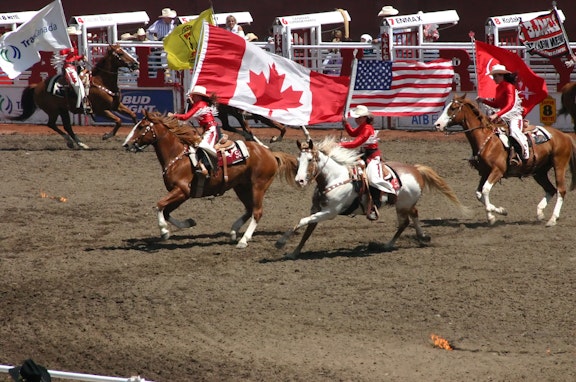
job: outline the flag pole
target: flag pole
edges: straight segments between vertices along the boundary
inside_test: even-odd
[[[469,36],[473,45],[473,64],[475,76],[476,86],[477,92],[478,90],[478,80],[477,63],[476,54],[477,56],[476,50],[475,37],[475,33],[471,31],[469,34]]]
[[[565,63],[569,67],[574,66],[576,62],[576,57],[573,53],[571,49],[569,39],[565,30],[565,28],[558,12],[556,5],[556,1],[553,1],[552,3],[555,16],[559,23],[561,28],[568,52],[568,54],[570,58],[571,59]]]
[[[350,83],[347,96],[346,99],[346,104],[344,109],[344,113],[343,117],[346,118],[348,114],[349,109],[353,93],[356,76],[358,59],[357,60],[356,55],[358,51],[356,48],[353,53],[354,58],[352,62],[352,67],[350,79]]]

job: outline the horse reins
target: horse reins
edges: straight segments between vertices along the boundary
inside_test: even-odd
[[[318,170],[314,176],[314,171],[312,171],[313,176],[311,181],[315,181],[321,173],[323,169],[326,165],[327,160],[322,167],[323,168],[319,168],[318,164],[319,160],[319,156],[317,150],[306,149],[302,149],[301,152],[311,152],[312,154],[315,167]],[[349,178],[345,180],[326,187],[320,192],[325,195],[329,192],[343,185],[350,183],[352,180]]]

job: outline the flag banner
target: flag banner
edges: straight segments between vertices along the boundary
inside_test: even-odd
[[[196,63],[191,86],[200,85],[206,87],[209,94],[216,93],[220,103],[227,104],[292,126],[311,125],[328,122],[338,122],[342,120],[349,84],[349,77],[329,76],[315,72],[289,59],[267,52],[239,36],[219,27],[204,25],[203,38]]]
[[[211,25],[216,25],[213,14],[212,7],[202,12],[197,18],[186,23],[178,26],[169,34],[164,38],[163,43],[164,49],[167,54],[167,63],[169,68],[173,70],[178,70],[193,69],[201,35],[204,20]]]
[[[397,61],[359,60],[356,67],[354,86],[350,106],[366,105],[371,113],[377,116],[412,116],[441,111],[445,107],[445,102],[451,91],[454,74],[452,62],[448,60],[438,60],[426,63],[417,61]]]
[[[569,43],[566,38],[562,26],[561,21],[558,17],[556,10],[552,10],[549,14],[542,15],[528,21],[519,23],[519,32],[518,36],[520,41],[524,44],[530,53],[534,53],[546,58],[557,57],[569,54],[570,50]]]
[[[61,3],[57,0],[38,11],[30,20],[20,26],[15,30],[7,33],[0,37],[0,68],[12,79],[17,77],[36,63],[40,61],[40,56],[39,51],[58,51],[62,49],[71,48],[71,43],[66,30],[66,23]]]
[[[524,116],[528,113],[548,95],[547,86],[545,80],[534,73],[526,64],[519,55],[505,49],[476,40],[475,42],[476,58],[476,70],[478,89],[478,96],[486,98],[494,98],[497,85],[489,74],[493,66],[497,64],[503,65],[510,71],[517,74],[517,82],[516,87],[518,88],[524,109]]]

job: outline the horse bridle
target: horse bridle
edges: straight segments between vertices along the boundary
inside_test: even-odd
[[[148,146],[152,143],[152,145],[158,141],[158,136],[154,128],[154,123],[150,121],[149,120],[149,124],[145,127],[143,132],[140,133],[134,140],[134,146],[138,151],[142,151]],[[146,136],[151,131],[153,139],[153,142],[141,146],[136,142],[140,139]],[[139,121],[135,128],[139,126],[144,120],[144,119],[140,121]]]
[[[311,181],[315,181],[321,172],[318,163],[320,159],[317,150],[313,149],[311,149],[307,146],[302,145],[301,149],[301,153],[309,153],[313,156],[311,161],[312,163],[311,167],[309,164],[307,171],[307,180],[310,184]]]
[[[461,112],[464,105],[464,102],[452,100],[451,104],[454,104],[456,101],[459,105],[459,106],[455,112],[451,112],[448,116],[448,124],[446,124],[451,126],[455,115]],[[475,130],[484,128],[485,126],[481,125],[480,126],[473,128],[456,131],[449,131],[451,132],[446,131],[446,134],[467,133],[469,133]]]

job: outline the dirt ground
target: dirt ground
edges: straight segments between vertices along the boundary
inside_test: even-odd
[[[386,159],[430,165],[445,178],[472,213],[465,217],[438,194],[426,192],[419,205],[424,228],[433,239],[428,246],[418,244],[411,226],[397,243],[397,249],[383,252],[377,244],[388,241],[396,227],[394,209],[385,209],[379,222],[368,222],[363,216],[341,217],[319,226],[297,261],[276,261],[297,244],[298,235],[281,251],[273,246],[281,234],[309,212],[311,189],[297,190],[277,178],[266,196],[264,217],[247,249],[238,251],[228,240],[229,227],[242,211],[233,191],[215,199],[191,199],[174,214],[181,219],[193,217],[199,225],[189,229],[172,229],[172,239],[160,242],[154,205],[165,194],[160,167],[152,148],[136,155],[122,150],[125,128],[109,142],[99,138],[109,128],[91,127],[79,130],[91,151],[71,150],[45,127],[0,125],[0,221],[0,364],[15,365],[29,357],[52,370],[122,377],[136,375],[154,381],[576,381],[575,271],[576,193],[568,193],[558,226],[549,228],[536,221],[536,205],[544,194],[532,179],[507,179],[494,187],[491,200],[510,212],[494,226],[487,225],[483,209],[473,194],[479,177],[465,162],[472,152],[461,134],[447,137],[435,132],[383,131],[381,145]],[[285,140],[271,148],[296,154],[295,137],[301,138],[300,132],[292,129]],[[448,340],[455,350],[449,351],[432,346],[432,333]],[[256,134],[267,140],[273,133],[262,128]],[[315,136],[336,132],[314,130]]]

